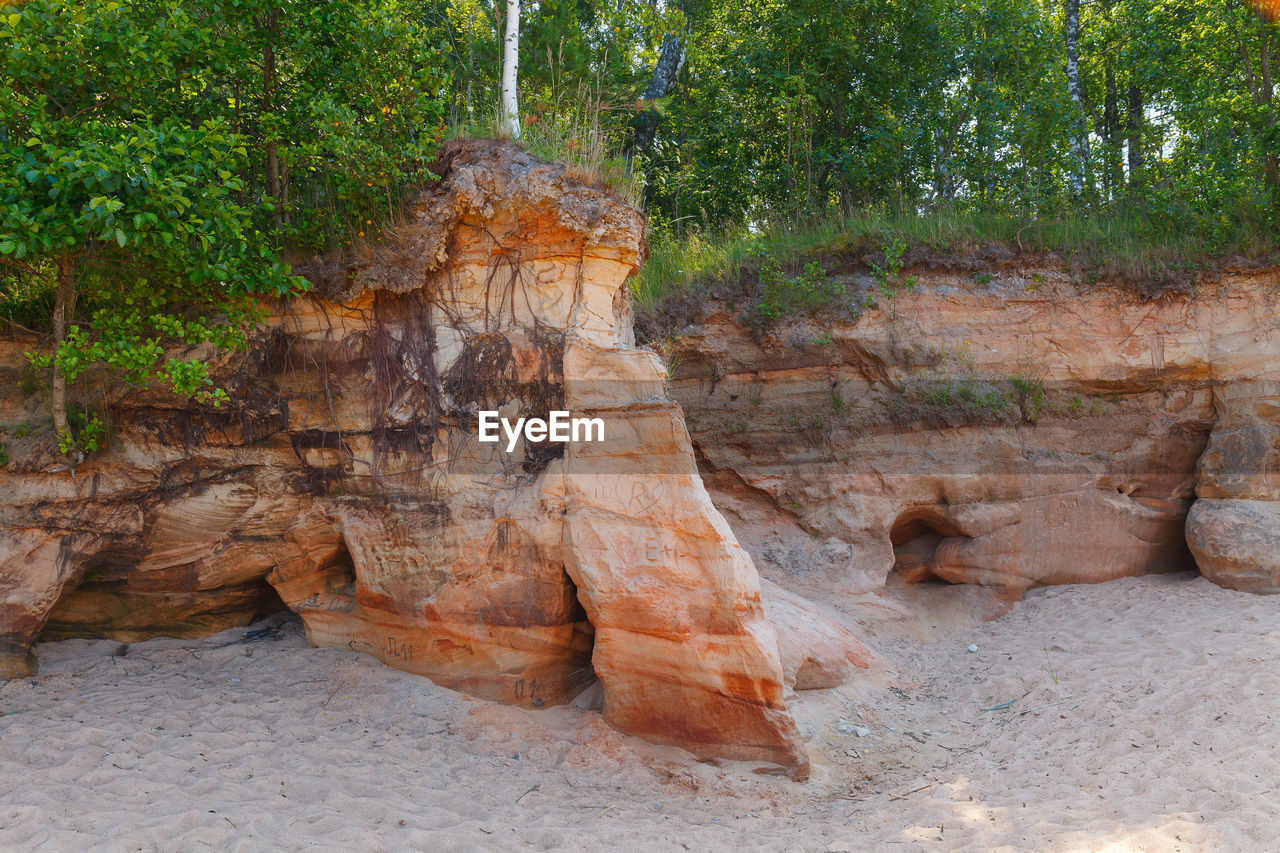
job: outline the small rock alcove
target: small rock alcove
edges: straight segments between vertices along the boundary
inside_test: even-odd
[[[957,525],[948,518],[946,505],[931,504],[909,508],[898,515],[890,529],[890,540],[893,547],[894,563],[888,577],[909,584],[933,581],[945,582],[934,570],[934,563],[939,547],[947,538],[965,536]]]

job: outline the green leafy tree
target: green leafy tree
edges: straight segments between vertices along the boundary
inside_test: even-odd
[[[0,27],[9,47],[0,66],[0,86],[16,94],[0,104],[0,122],[9,137],[0,156],[0,254],[11,268],[37,276],[33,263],[47,262],[56,269],[52,354],[32,360],[52,367],[50,413],[64,452],[79,454],[67,415],[67,386],[92,365],[106,365],[134,384],[160,379],[177,393],[221,401],[203,361],[168,356],[167,345],[211,343],[225,347],[244,342],[244,324],[252,315],[251,293],[287,294],[301,286],[280,260],[268,236],[253,226],[251,210],[238,202],[246,153],[238,137],[216,119],[193,124],[148,111],[163,104],[170,90],[187,84],[182,58],[200,47],[202,30],[175,5],[67,5],[36,0],[3,17]],[[75,322],[78,302],[92,311],[88,325]]]
[[[795,222],[829,212],[884,206],[920,211],[945,208],[1031,217],[1079,216],[1087,199],[1089,216],[1126,215],[1138,226],[1168,232],[1179,227],[1214,246],[1220,234],[1274,226],[1279,195],[1280,28],[1248,0],[1034,0],[1022,4],[1005,0],[845,0],[774,2],[767,0],[698,0],[685,7],[692,25],[688,61],[652,149],[647,197],[652,221],[670,228],[697,221],[706,227]]]
[[[661,60],[664,42],[686,28],[685,4],[639,0],[542,0],[523,4],[520,11],[519,89],[522,118],[527,126],[560,123],[569,129],[579,124],[584,109],[594,113],[590,125],[601,124],[603,134],[618,140],[643,106],[639,103]],[[437,18],[442,19],[452,74],[450,89],[450,119],[455,125],[484,127],[497,113],[501,98],[499,74],[507,3],[490,0],[446,0]]]
[[[679,205],[667,214],[672,221],[690,217],[707,222],[795,220],[880,199],[918,194],[932,150],[931,117],[938,114],[953,61],[936,3],[889,0],[796,0],[788,3],[717,0],[697,11],[682,85],[668,109],[667,145],[656,144],[655,169],[676,171],[682,178],[677,186],[658,176],[648,199],[657,206]]]
[[[303,3],[286,0],[191,0],[181,5],[210,43],[181,86],[183,111],[166,113],[221,121],[243,139],[247,157],[243,173],[244,197],[253,203],[261,225],[275,234],[278,243],[298,252],[319,252],[348,240],[375,239],[405,196],[431,176],[428,168],[445,133],[449,76],[438,3],[427,0],[315,0]]]
[[[223,347],[241,344],[256,313],[254,295],[295,293],[303,284],[281,259],[363,240],[376,240],[406,194],[424,182],[443,133],[448,71],[442,54],[437,3],[426,0],[129,0],[28,0],[0,15],[0,88],[11,96],[0,101],[0,257],[11,285],[5,291],[27,309],[41,306],[49,279],[53,352],[35,361],[52,367],[51,415],[65,448],[75,443],[66,413],[67,386],[92,366],[105,366],[126,382],[161,381],[176,392],[219,402],[205,363],[182,348],[204,343]]]

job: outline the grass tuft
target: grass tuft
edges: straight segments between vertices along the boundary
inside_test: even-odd
[[[604,102],[600,90],[581,83],[576,89],[558,87],[531,100],[533,110],[524,117],[518,144],[529,153],[544,160],[566,164],[569,177],[612,190],[633,206],[640,206],[643,193],[643,176],[633,169],[623,154],[625,139],[620,124],[601,120],[613,108]],[[488,138],[511,139],[509,130],[496,109],[481,122],[457,125],[450,129],[449,138]]]

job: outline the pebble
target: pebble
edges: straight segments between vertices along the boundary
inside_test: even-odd
[[[870,729],[863,727],[855,727],[854,732],[858,738],[863,738],[871,734]]]
[[[971,653],[975,653],[979,651],[979,647],[975,644],[968,645],[968,651]]]

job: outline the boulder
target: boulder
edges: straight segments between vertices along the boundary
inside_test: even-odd
[[[834,688],[846,683],[857,671],[871,669],[874,656],[848,629],[824,613],[813,603],[767,580],[762,580],[765,614],[776,630],[785,683],[790,689],[801,690]]]
[[[1269,501],[1222,499],[1199,499],[1191,508],[1187,521],[1187,537],[1189,546],[1204,577],[1223,587],[1248,592],[1270,594],[1280,593],[1280,503]]]
[[[1215,405],[1219,418],[1198,464],[1197,498],[1186,521],[1187,541],[1203,576],[1226,588],[1258,593],[1280,593],[1280,380],[1253,380],[1223,386],[1215,390]]]

